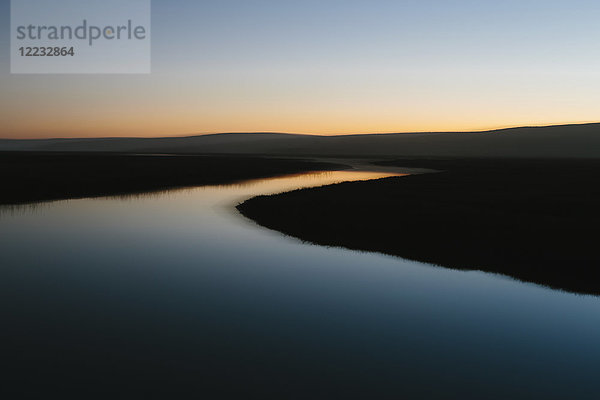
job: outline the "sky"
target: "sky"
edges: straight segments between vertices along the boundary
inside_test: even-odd
[[[322,134],[479,130],[512,126],[591,122],[600,121],[600,2],[583,0],[492,0],[319,0],[212,0],[152,0],[152,73],[147,75],[19,75],[10,73],[10,1],[0,0],[0,138],[155,136],[174,136],[223,132],[282,132]]]

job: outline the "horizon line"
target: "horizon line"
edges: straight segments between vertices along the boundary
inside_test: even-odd
[[[591,121],[587,122],[580,122],[549,124],[515,125],[509,125],[492,128],[483,129],[465,130],[429,131],[413,131],[358,133],[323,134],[317,133],[300,133],[273,131],[219,132],[184,134],[178,134],[166,136],[115,136],[77,137],[62,137],[28,138],[0,137],[1,141],[23,141],[66,140],[97,140],[154,139],[179,139],[207,136],[232,135],[281,135],[300,136],[331,137],[383,135],[438,134],[450,134],[487,133],[503,131],[515,129],[540,128],[565,127],[573,126],[600,125],[600,121]]]

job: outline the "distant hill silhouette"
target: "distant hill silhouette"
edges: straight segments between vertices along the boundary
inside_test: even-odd
[[[316,156],[413,157],[508,157],[531,158],[600,158],[600,123],[590,124],[566,125],[539,127],[525,127],[477,132],[443,132],[439,133],[383,134],[327,136],[274,133],[233,133],[171,138],[117,138],[26,140],[0,140],[0,151],[85,151],[150,153],[209,154],[221,153],[232,154],[267,154],[287,156]]]

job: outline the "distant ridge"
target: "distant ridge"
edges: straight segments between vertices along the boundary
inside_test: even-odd
[[[192,154],[253,154],[299,156],[360,157],[506,157],[529,158],[600,158],[600,123],[521,127],[472,132],[391,133],[332,136],[308,135],[272,132],[244,133],[226,133],[180,137],[146,138],[84,138],[25,140],[6,139],[0,140],[0,151],[115,152]]]

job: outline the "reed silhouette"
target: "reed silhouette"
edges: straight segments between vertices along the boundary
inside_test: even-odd
[[[310,171],[344,168],[340,165],[308,161],[245,156],[155,155],[142,155],[99,153],[52,153],[30,152],[0,152],[0,178],[3,186],[0,195],[0,204],[20,204],[51,200],[131,194],[197,185],[207,185],[231,183],[245,180]]]

